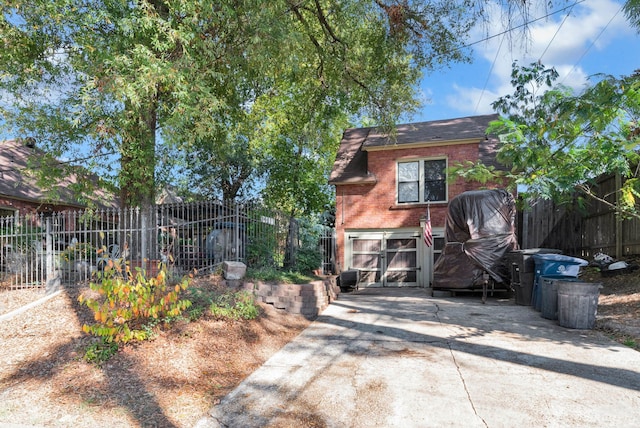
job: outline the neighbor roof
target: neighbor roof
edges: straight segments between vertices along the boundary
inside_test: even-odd
[[[35,178],[27,174],[29,159],[41,159],[45,152],[35,147],[32,141],[12,140],[0,141],[0,195],[10,199],[15,199],[38,203],[84,207],[84,204],[80,203],[70,187],[79,181],[75,173],[58,179],[53,194],[48,193],[38,185]],[[97,189],[92,198],[100,208],[109,208],[118,206],[115,196],[104,189]],[[97,177],[91,176],[97,181]]]
[[[329,184],[347,184],[351,183],[366,184],[376,183],[376,179],[367,171],[367,152],[391,149],[418,147],[424,147],[430,145],[452,144],[475,140],[480,142],[480,159],[486,164],[497,166],[495,156],[498,140],[485,134],[490,122],[500,117],[496,114],[449,119],[396,125],[394,138],[374,127],[366,128],[353,128],[345,130],[329,180]]]

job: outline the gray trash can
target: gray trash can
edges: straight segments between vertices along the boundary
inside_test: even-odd
[[[561,281],[576,282],[581,280],[576,278],[572,278],[562,275],[542,275],[539,280],[541,291],[541,316],[548,319],[554,320],[558,320],[558,307],[557,303],[558,299],[558,283]]]
[[[595,325],[599,295],[599,291],[602,287],[602,283],[589,283],[578,281],[572,281],[560,280],[558,283],[557,301],[558,309],[558,321],[561,326],[576,329],[592,329]]]

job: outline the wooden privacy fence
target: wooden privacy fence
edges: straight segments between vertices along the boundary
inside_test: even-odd
[[[125,260],[133,268],[139,267],[153,272],[162,264],[179,273],[195,270],[208,273],[223,261],[242,261],[253,267],[269,266],[282,267],[286,258],[295,256],[297,241],[297,222],[277,211],[268,209],[258,204],[242,204],[210,202],[159,205],[149,209],[136,208],[115,210],[73,211],[32,215],[22,215],[0,218],[0,284],[13,288],[53,286],[62,283],[73,283],[86,280],[112,260],[116,259]]]
[[[566,254],[590,260],[597,252],[603,252],[618,259],[631,256],[640,255],[640,221],[636,219],[623,220],[603,202],[591,200],[583,210],[578,207],[577,203],[559,206],[549,200],[536,200],[520,213],[518,229],[522,248],[553,248],[562,250]],[[619,177],[609,176],[600,179],[598,183],[598,193],[608,201],[614,202],[621,184]]]

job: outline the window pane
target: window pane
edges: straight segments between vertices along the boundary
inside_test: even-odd
[[[405,162],[398,164],[398,182],[413,181],[419,181],[419,162]]]
[[[446,164],[446,160],[443,159],[439,160],[425,160],[424,164],[425,172],[425,181],[432,181],[436,180],[438,181],[442,181],[446,179],[445,172]]]
[[[415,268],[417,261],[417,252],[413,251],[409,252],[387,253],[387,268],[392,268],[396,269],[398,268],[402,269],[407,268]]]
[[[353,252],[377,252],[381,251],[381,247],[382,241],[379,239],[354,239],[353,244]]]
[[[380,282],[381,278],[381,272],[379,271],[362,271],[361,269],[360,274],[360,283],[367,283]]]
[[[387,239],[386,243],[387,245],[387,250],[398,249],[411,249],[416,248],[416,238],[405,238],[403,239]]]
[[[433,181],[435,182],[425,182],[425,200],[430,201],[446,201],[446,186],[445,182]]]
[[[380,267],[380,257],[376,254],[355,254],[352,258],[353,264],[352,268],[361,269],[374,269]]]
[[[445,172],[446,166],[446,160],[441,159],[439,160],[425,160],[424,163],[425,174],[424,191],[424,197],[425,201],[446,201],[446,176]]]
[[[441,253],[435,253],[434,252],[433,257],[434,267],[436,262],[437,262],[441,255]]]
[[[398,202],[419,202],[419,187],[418,182],[409,182],[407,183],[398,183]]]
[[[397,272],[387,272],[386,276],[388,282],[417,282],[417,271],[399,271]]]

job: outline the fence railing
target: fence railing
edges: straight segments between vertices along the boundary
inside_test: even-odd
[[[216,268],[222,261],[242,261],[253,267],[269,266],[281,267],[295,254],[297,222],[277,211],[266,208],[258,204],[241,204],[210,202],[159,205],[148,209],[137,208],[114,210],[76,211],[22,215],[0,218],[0,284],[13,288],[34,287],[54,287],[61,283],[73,283],[87,280],[97,271],[114,259],[126,261],[133,269],[140,267],[152,272],[164,263],[171,270],[185,273],[189,271],[206,272]]]

